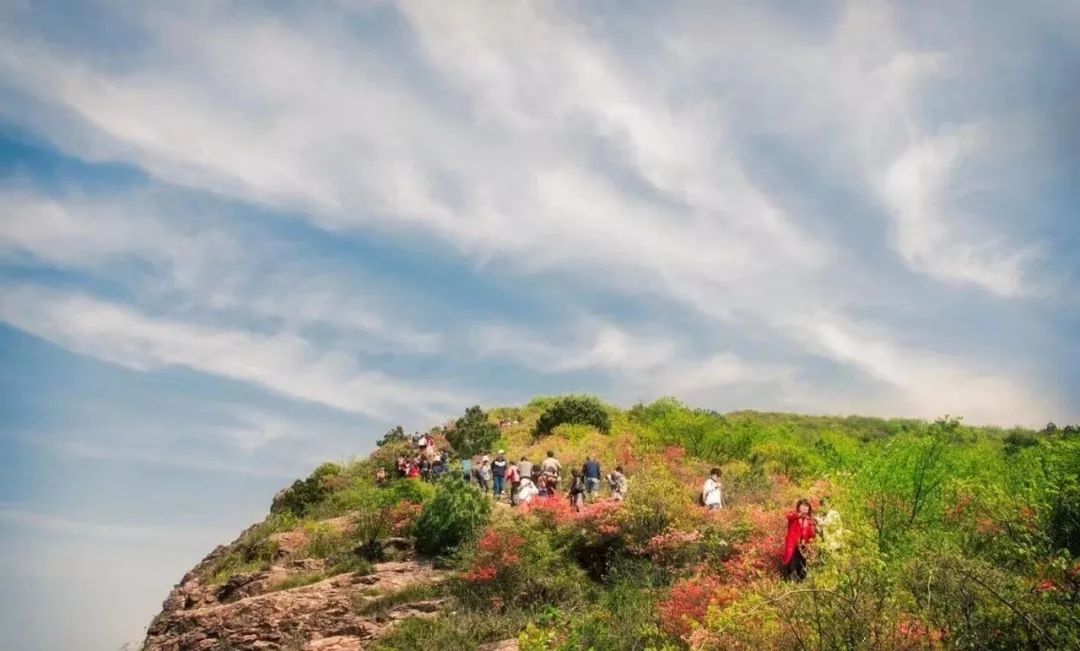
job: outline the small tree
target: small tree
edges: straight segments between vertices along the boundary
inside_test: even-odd
[[[603,434],[609,434],[611,427],[610,417],[603,403],[594,397],[588,396],[566,396],[555,399],[551,405],[546,408],[537,421],[534,431],[534,438],[550,435],[557,426],[568,423],[593,426]]]
[[[292,486],[279,492],[274,498],[271,507],[271,513],[289,512],[298,517],[303,517],[309,509],[318,504],[331,492],[328,479],[340,477],[342,470],[340,465],[333,463],[323,463],[309,477],[303,480],[296,480]]]
[[[486,413],[478,406],[473,406],[468,408],[463,416],[457,420],[453,428],[446,432],[446,438],[460,456],[471,456],[488,451],[501,434],[497,425],[489,421]]]
[[[417,550],[426,555],[444,555],[455,550],[463,543],[471,539],[480,528],[487,523],[490,515],[490,504],[484,495],[470,485],[457,478],[441,481],[435,496],[424,507],[413,527]]]
[[[391,429],[381,438],[376,443],[377,447],[382,447],[390,443],[409,440],[401,425],[398,425]]]

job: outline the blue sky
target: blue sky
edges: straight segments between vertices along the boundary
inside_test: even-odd
[[[7,649],[112,649],[140,635],[170,587],[198,559],[263,514],[274,491],[324,460],[366,454],[385,429],[433,425],[473,404],[515,404],[538,394],[589,391],[622,405],[670,394],[708,408],[935,417],[946,413],[1001,426],[1080,421],[1080,173],[1080,11],[1070,2],[998,3],[786,3],[736,8],[715,3],[29,2],[0,2],[0,490],[0,647]]]

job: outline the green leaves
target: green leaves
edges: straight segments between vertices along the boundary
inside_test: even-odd
[[[591,425],[604,434],[609,434],[611,429],[611,421],[606,406],[597,398],[589,396],[566,396],[555,399],[540,416],[534,429],[534,438],[550,435],[558,425],[566,424]]]
[[[473,406],[468,408],[463,416],[457,420],[453,428],[445,433],[447,439],[459,455],[467,457],[490,451],[492,446],[501,434],[497,425],[489,420],[487,414],[478,406]]]
[[[425,506],[414,526],[417,550],[426,555],[447,555],[475,536],[476,532],[489,521],[491,505],[484,495],[470,485],[457,478],[449,478],[441,482],[434,497]]]

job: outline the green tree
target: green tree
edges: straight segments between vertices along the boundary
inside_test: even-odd
[[[375,443],[379,448],[391,443],[409,440],[400,424],[391,429],[381,438]]]
[[[457,420],[452,428],[446,432],[446,438],[460,456],[471,456],[488,451],[501,434],[497,425],[489,420],[487,414],[478,406],[473,406],[468,408],[463,416]]]
[[[610,417],[604,404],[595,397],[587,396],[564,396],[554,400],[539,417],[534,430],[534,438],[550,435],[557,426],[568,423],[593,426],[603,434],[609,434],[611,427]]]
[[[452,552],[466,542],[472,539],[479,528],[486,524],[490,515],[490,502],[480,492],[470,485],[457,478],[441,481],[434,497],[424,507],[413,528],[417,550],[426,555],[444,555]]]

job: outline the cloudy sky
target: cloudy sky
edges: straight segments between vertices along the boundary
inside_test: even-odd
[[[1080,5],[1070,2],[994,3],[785,2],[756,8],[709,2],[121,2],[0,0],[0,564],[0,648],[113,650],[140,635],[174,581],[206,552],[264,514],[273,491],[324,460],[365,454],[388,426],[429,426],[472,405],[518,404],[537,394],[589,391],[622,405],[670,394],[709,408],[915,416],[962,415],[968,422],[1036,425],[1080,420],[1080,39]]]

